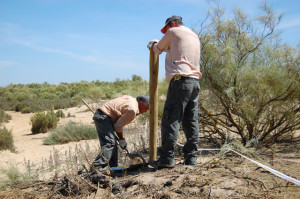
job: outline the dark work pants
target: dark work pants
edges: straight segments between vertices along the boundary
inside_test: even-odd
[[[196,164],[197,160],[197,149],[199,140],[198,109],[198,102],[200,87],[198,79],[182,77],[178,80],[172,79],[169,85],[167,97],[165,103],[161,129],[162,141],[162,146],[160,150],[160,155],[159,162],[163,164],[170,164],[174,162],[175,155],[174,151],[178,136],[179,129],[181,122],[187,140],[183,148],[185,163],[191,165]]]
[[[116,167],[118,164],[118,151],[117,138],[115,134],[114,133],[114,127],[112,122],[110,118],[101,111],[97,111],[94,115],[94,117],[93,117],[97,131],[99,140],[100,141],[101,151],[93,162],[94,167],[98,169],[104,168],[108,163],[110,167]]]

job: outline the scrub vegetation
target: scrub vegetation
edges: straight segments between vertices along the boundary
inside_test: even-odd
[[[42,84],[33,83],[31,84],[11,84],[5,87],[0,87],[0,109],[8,111],[14,111],[26,113],[50,110],[53,106],[55,110],[77,106],[77,105],[81,104],[81,99],[88,97],[96,101],[100,99],[110,99],[124,94],[128,94],[133,96],[137,96],[148,92],[148,83],[139,76],[133,75],[132,80],[117,80],[113,82],[105,82],[97,80],[90,82],[85,81],[70,83],[61,83],[57,85],[49,84],[46,82]]]
[[[11,115],[10,115],[6,113],[4,113],[6,112],[1,109],[0,110],[0,123],[7,122],[10,120],[11,120]]]
[[[32,126],[31,130],[33,134],[42,133],[46,133],[48,130],[53,129],[57,127],[57,124],[60,118],[55,114],[53,108],[52,110],[45,112],[38,112],[34,114],[34,115],[30,117],[30,123]]]
[[[5,150],[9,150],[13,152],[15,152],[15,150],[13,138],[11,131],[12,130],[9,130],[4,127],[5,128],[0,127],[0,151]]]
[[[43,144],[48,145],[63,144],[75,141],[94,139],[98,138],[97,137],[97,132],[94,126],[79,124],[77,124],[73,122],[70,122],[65,125],[51,130],[49,136],[43,140]]]

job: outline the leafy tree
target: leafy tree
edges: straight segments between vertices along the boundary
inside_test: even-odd
[[[252,19],[239,9],[233,9],[233,18],[226,18],[224,10],[217,6],[209,13],[207,20],[203,25],[199,33],[200,40],[202,45],[201,68],[203,74],[203,78],[201,82],[203,91],[200,96],[200,114],[201,132],[212,141],[222,145],[229,135],[238,136],[244,145],[249,141],[254,139],[258,142],[265,145],[269,145],[276,141],[285,137],[295,130],[300,128],[300,117],[299,113],[300,105],[300,92],[299,49],[294,49],[285,45],[280,44],[277,39],[275,29],[281,20],[281,15],[275,14],[273,10],[265,3],[262,7],[263,14],[255,19]]]

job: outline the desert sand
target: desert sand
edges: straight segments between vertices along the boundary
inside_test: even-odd
[[[6,111],[6,113],[11,115],[12,119],[7,123],[1,124],[9,130],[12,130],[12,133],[16,150],[16,153],[13,153],[8,150],[0,152],[0,168],[6,168],[12,165],[16,165],[21,168],[24,162],[24,161],[28,161],[33,162],[37,164],[43,160],[48,158],[54,149],[59,151],[63,153],[71,148],[74,149],[76,145],[81,143],[88,142],[92,146],[99,147],[99,143],[98,139],[85,141],[68,143],[67,144],[57,145],[53,146],[43,145],[43,139],[49,135],[49,132],[45,133],[36,134],[32,134],[31,131],[30,118],[34,113],[25,114],[19,113],[21,112]],[[93,125],[92,120],[92,113],[86,110],[85,105],[80,107],[76,107],[63,110],[63,111],[67,117],[69,112],[72,117],[61,118],[59,122],[58,121],[58,126],[63,125],[70,121],[71,121],[88,125]]]

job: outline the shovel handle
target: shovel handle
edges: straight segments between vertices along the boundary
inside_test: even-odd
[[[94,115],[95,113],[96,112],[92,109],[91,108],[85,101],[83,98],[82,101],[89,109]]]

